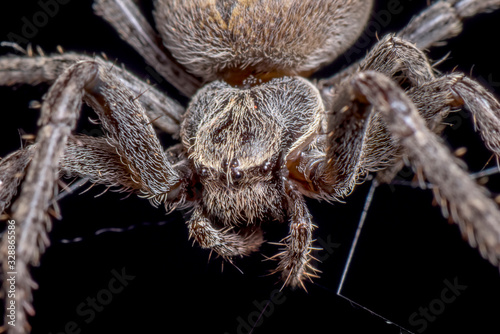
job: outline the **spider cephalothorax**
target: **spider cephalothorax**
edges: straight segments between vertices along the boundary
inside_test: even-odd
[[[323,112],[322,102],[317,89],[304,79],[287,77],[273,79],[268,82],[248,88],[235,88],[222,81],[217,81],[201,89],[194,98],[187,112],[181,133],[188,157],[195,166],[202,185],[202,196],[200,207],[207,218],[215,223],[220,222],[223,226],[256,224],[261,221],[284,220],[287,203],[284,196],[287,192],[288,172],[284,165],[318,135],[320,117]]]
[[[4,211],[18,222],[17,264],[18,292],[14,301],[23,307],[18,316],[18,326],[9,329],[14,333],[24,333],[28,327],[24,310],[30,311],[32,282],[28,270],[48,244],[49,215],[60,176],[80,177],[136,194],[169,208],[192,208],[187,224],[191,238],[228,260],[257,250],[263,241],[262,223],[288,222],[290,234],[281,241],[282,251],[274,256],[285,285],[304,287],[303,279],[316,275],[311,263],[313,223],[303,197],[334,200],[347,196],[363,175],[377,171],[379,180],[389,181],[407,160],[433,185],[439,203],[459,226],[472,246],[478,246],[482,255],[498,266],[500,255],[500,211],[480,186],[472,180],[437,136],[448,113],[463,106],[471,112],[485,144],[496,156],[500,156],[500,104],[484,87],[460,73],[437,75],[422,50],[459,33],[462,19],[500,7],[500,0],[445,0],[436,2],[398,33],[382,37],[361,61],[330,78],[314,83],[304,78],[343,53],[357,40],[368,20],[373,0],[155,0],[156,33],[131,0],[96,0],[95,9],[143,56],[147,63],[185,95],[193,98],[186,109],[180,104],[106,59],[73,54],[0,57],[0,85],[51,83],[42,105],[36,143],[14,152],[0,161],[0,213]],[[72,134],[83,101],[95,110],[107,136],[93,137]],[[181,144],[163,151],[153,126],[180,139]],[[7,259],[9,241],[4,233],[1,249]]]

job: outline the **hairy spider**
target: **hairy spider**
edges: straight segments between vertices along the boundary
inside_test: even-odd
[[[441,132],[441,121],[451,111],[464,106],[472,112],[487,147],[498,155],[498,102],[482,87],[462,74],[437,75],[421,50],[459,33],[462,18],[499,7],[500,1],[442,1],[434,4],[398,34],[383,37],[361,62],[316,85],[303,78],[342,54],[358,37],[366,23],[371,6],[371,1],[261,1],[257,4],[235,1],[156,1],[155,21],[163,43],[130,1],[96,1],[96,8],[145,59],[153,68],[192,100],[185,113],[179,104],[105,59],[74,54],[0,58],[1,84],[50,82],[52,86],[44,99],[37,142],[6,157],[0,162],[0,198],[2,206],[17,223],[17,258],[18,292],[15,302],[29,310],[32,283],[27,266],[36,263],[48,243],[46,233],[58,175],[86,177],[94,182],[136,193],[170,209],[193,207],[192,215],[187,223],[190,234],[202,247],[211,249],[228,260],[257,250],[262,242],[261,224],[276,221],[288,222],[291,234],[282,241],[284,250],[274,257],[279,260],[277,268],[287,286],[303,285],[303,278],[315,275],[315,269],[310,265],[313,227],[303,196],[333,201],[345,197],[366,172],[379,172],[379,180],[388,182],[406,159],[434,185],[440,204],[447,208],[472,245],[494,264],[498,263],[499,213],[493,201],[469,178],[433,132]],[[77,120],[82,100],[94,108],[107,134],[106,139],[70,134]],[[180,137],[182,143],[162,152],[152,125],[161,130]],[[23,332],[25,315],[20,311],[16,330]],[[4,234],[2,248],[6,254],[8,239]],[[10,207],[21,183],[20,195]]]

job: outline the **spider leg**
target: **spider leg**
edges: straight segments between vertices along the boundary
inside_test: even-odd
[[[248,255],[252,252],[257,251],[263,240],[260,228],[254,229],[243,235],[227,228],[216,228],[205,215],[201,205],[197,205],[190,219],[187,223],[190,238],[194,238],[201,247],[213,250],[225,259],[230,261],[233,256],[244,256]]]
[[[137,96],[147,111],[148,116],[155,126],[165,132],[172,134],[176,134],[179,132],[181,120],[184,109],[179,103],[163,94],[158,90],[139,79],[126,70],[117,66],[113,63],[102,59],[98,57],[90,57],[77,54],[67,53],[62,55],[40,56],[31,57],[23,56],[8,56],[0,57],[0,85],[26,84],[35,85],[41,83],[47,83],[51,84],[70,66],[79,61],[85,60],[98,62],[103,67],[113,70],[114,75],[120,78],[121,83]]]
[[[442,131],[442,121],[452,111],[464,105],[473,115],[477,126],[488,148],[498,157],[500,153],[500,143],[496,131],[500,126],[499,103],[487,90],[474,81],[459,73],[437,77],[424,53],[413,44],[393,35],[387,35],[376,44],[359,66],[360,71],[374,70],[394,79],[402,84],[408,85],[406,93],[411,99],[426,122],[428,128],[436,132]],[[368,131],[368,139],[364,148],[364,160],[361,167],[369,171],[374,171],[380,169],[381,161],[393,160],[394,166],[379,176],[380,181],[388,182],[401,167],[403,163],[394,161],[395,154],[390,146],[380,147],[379,142],[390,142],[390,138],[384,124],[379,115],[373,115]],[[329,128],[333,129],[344,128],[340,121]],[[337,134],[340,139],[344,134]],[[342,116],[334,114],[337,118]]]
[[[442,0],[435,3],[413,18],[408,25],[395,35],[413,44],[420,49],[426,49],[439,44],[446,40],[454,37],[461,33],[463,20],[479,14],[493,11],[500,8],[500,0]],[[352,64],[342,71],[329,78],[321,80],[318,85],[321,90],[338,84],[344,79],[354,74],[359,69],[360,63],[359,61]]]
[[[484,189],[478,185],[458,163],[456,159],[446,147],[441,143],[440,138],[427,127],[414,104],[401,88],[390,79],[380,73],[368,71],[355,75],[351,81],[353,97],[363,103],[368,103],[376,107],[386,123],[389,131],[402,147],[413,165],[421,170],[427,179],[437,188],[440,199],[440,204],[447,207],[452,219],[459,224],[461,231],[473,247],[478,247],[482,256],[486,258],[493,264],[498,266],[500,255],[500,212],[497,206]]]
[[[449,87],[455,103],[460,106],[464,106],[472,113],[475,124],[487,148],[496,155],[498,160],[500,157],[500,137],[499,133],[500,125],[500,103],[493,95],[477,82],[460,73],[455,73],[450,75],[444,76],[438,79],[440,81],[437,86]]]
[[[467,18],[486,12],[490,12],[500,8],[500,0],[444,0],[436,2],[411,20],[409,24],[404,29],[398,33],[398,36],[411,42],[416,44],[418,48],[423,49],[428,48],[438,43],[456,36],[462,31],[462,21]]]
[[[412,43],[390,33],[380,40],[369,52],[359,65],[359,71],[375,70],[400,83],[409,86],[409,90],[414,89],[417,94],[424,85],[435,80],[436,76],[428,59],[424,53]],[[400,157],[401,153],[399,147],[394,144],[380,115],[375,113],[372,117],[368,131],[366,143],[364,150],[362,166],[365,171],[380,171],[377,176],[380,181],[389,182],[402,167],[403,163]],[[420,100],[421,103],[417,106],[421,115],[426,121],[429,128],[437,130],[438,126],[450,110],[451,100],[447,99],[447,104],[428,103],[429,100]],[[386,167],[390,166],[381,172],[381,167]],[[378,145],[382,142],[388,143],[385,145]],[[409,96],[414,97],[410,92]],[[443,94],[438,97],[443,98]]]
[[[130,0],[96,0],[94,7],[96,13],[110,23],[120,35],[122,39],[129,43],[146,61],[152,67],[182,93],[186,96],[192,96],[201,85],[201,82],[195,77],[186,72],[182,66],[175,61],[161,43],[161,40],[134,3]]]
[[[12,217],[16,224],[16,264],[15,269],[17,273],[15,303],[19,305],[16,326],[9,329],[12,333],[23,333],[28,327],[27,314],[33,315],[31,290],[37,286],[29,274],[29,265],[38,265],[40,256],[50,243],[46,233],[50,228],[50,219],[48,214],[54,198],[59,171],[59,163],[66,147],[67,139],[76,123],[83,99],[94,108],[108,134],[106,142],[108,154],[113,149],[122,165],[121,172],[127,173],[130,180],[124,186],[135,184],[135,189],[154,203],[164,202],[171,191],[177,195],[180,184],[180,174],[169,163],[157,138],[153,128],[142,107],[135,97],[109,69],[97,61],[80,61],[69,67],[61,74],[50,88],[43,103],[39,123],[40,128],[34,148],[27,148],[2,161],[0,169],[7,172],[18,171],[24,167],[32,154],[19,197],[12,205]],[[80,169],[97,167],[89,164],[93,161],[82,154],[65,159],[67,171],[76,166]],[[1,201],[6,202],[11,200],[14,187],[19,183],[18,176],[1,175],[2,184],[7,184],[8,189],[0,191],[5,197]],[[5,233],[0,246],[3,256],[7,258],[9,242]],[[13,271],[4,260],[3,267],[4,273]],[[99,170],[94,170],[94,174],[98,174]]]
[[[23,333],[29,330],[27,314],[33,315],[34,311],[31,305],[32,298],[31,291],[37,284],[32,280],[29,271],[29,265],[38,265],[41,254],[49,243],[46,233],[50,228],[50,220],[47,213],[56,190],[56,183],[58,170],[57,163],[64,150],[66,139],[77,121],[85,86],[96,74],[96,70],[87,64],[68,69],[52,86],[42,107],[42,113],[39,122],[41,127],[37,137],[37,147],[28,168],[20,196],[12,206],[12,217],[16,224],[16,263],[15,268],[8,267],[6,261],[3,262],[3,273],[17,271],[16,284],[17,288],[14,300],[18,307],[16,327],[9,327],[9,333]],[[3,258],[7,259],[9,243],[6,232],[2,238],[0,248]],[[9,284],[4,282],[4,294],[6,295],[5,287]],[[4,318],[5,325],[9,318]]]
[[[426,55],[412,43],[392,34],[388,34],[381,39],[368,53],[359,65],[359,71],[375,70],[384,74],[389,77],[393,77],[400,72],[402,73],[401,77],[401,81],[408,81],[413,86],[417,86],[425,82],[433,80],[435,77],[434,71]]]
[[[320,193],[327,191],[321,197],[328,197],[341,198],[350,193],[360,176],[366,172],[378,171],[386,167],[394,165],[399,154],[398,147],[392,140],[380,115],[372,112],[370,104],[361,104],[357,101],[352,100],[350,95],[349,78],[340,83],[340,89],[330,88],[325,98],[327,110],[332,110],[328,117],[328,149],[326,153],[327,166],[322,166],[322,159],[305,159],[301,167],[310,174],[316,175],[312,180],[311,193]],[[420,87],[424,84],[435,80],[435,74],[424,53],[411,43],[393,35],[387,35],[378,42],[359,65],[360,71],[374,70],[401,82],[405,82],[411,86]],[[425,119],[434,120],[436,113],[441,112],[439,122],[450,107],[428,110],[423,103],[421,112]],[[398,163],[394,169],[398,171],[401,167]],[[308,160],[308,165],[304,164]]]
[[[109,144],[107,138],[99,138],[79,135],[69,137],[65,148],[64,155],[60,161],[60,169],[62,176],[88,178],[90,182],[97,183],[112,187],[118,187],[125,191],[139,190],[139,184],[135,182],[130,176],[130,172],[118,153],[115,147]]]
[[[86,103],[92,107],[98,115],[102,123],[103,128],[107,131],[107,143],[115,148],[116,152],[120,157],[122,164],[126,166],[131,178],[135,182],[142,195],[149,198],[156,204],[163,202],[170,191],[179,185],[180,176],[167,159],[143,107],[136,98],[109,69],[98,65],[98,63],[93,62],[99,69],[98,75],[92,81],[87,84],[85,99]]]
[[[299,184],[301,188],[300,191],[310,197],[328,200],[342,198],[351,192],[359,177],[363,174],[361,166],[366,148],[372,106],[352,100],[350,89],[347,84],[342,86],[335,93],[333,101],[328,108],[326,132],[326,141],[322,142],[326,149],[314,149],[305,151],[300,155],[296,168],[299,173],[293,173],[305,176],[305,180]],[[379,147],[379,153],[385,148]],[[384,149],[389,152],[391,147]]]
[[[395,79],[400,82],[409,81],[410,85],[406,92],[417,108],[420,114],[425,120],[428,128],[438,133],[443,129],[442,121],[451,112],[463,106],[472,113],[478,129],[486,145],[496,156],[500,156],[500,140],[496,129],[500,128],[500,105],[493,95],[478,83],[461,73],[455,73],[438,77],[434,74],[431,66],[425,54],[413,44],[401,38],[388,35],[381,40],[369,53],[360,65],[360,71],[375,70]],[[380,131],[384,126],[378,121],[372,123],[372,128],[368,142],[380,142],[383,138],[385,131]],[[366,157],[375,156],[380,156],[380,149],[377,144],[367,150]],[[378,164],[377,159],[371,159],[371,163],[367,161],[363,163],[364,167],[371,171]],[[403,73],[398,77],[394,76],[399,72]],[[386,182],[388,177],[382,177]],[[390,172],[387,176],[394,174]]]
[[[9,206],[12,199],[17,193],[19,184],[21,183],[26,169],[34,154],[34,146],[30,146],[24,149],[16,151],[0,160],[0,214],[4,212],[7,207]]]
[[[425,119],[428,127],[438,132],[443,127],[442,122],[445,117],[451,112],[459,108],[464,107],[472,114],[475,125],[481,136],[486,146],[497,158],[500,157],[500,139],[498,133],[500,126],[500,104],[496,98],[485,88],[476,81],[469,78],[463,73],[455,72],[455,73],[444,75],[433,80],[411,88],[406,91],[407,95],[411,98],[420,113]]]
[[[91,182],[101,184],[111,187],[118,187],[124,190],[129,191],[140,190],[137,183],[130,178],[130,172],[123,163],[115,148],[109,144],[108,139],[104,138],[98,138],[81,135],[74,136],[70,135],[67,142],[64,155],[61,159],[60,164],[60,171],[62,176],[88,178]],[[36,145],[31,145],[23,149],[16,151],[0,160],[0,213],[4,211],[9,205],[11,200],[17,193],[17,189],[24,176],[26,168],[33,157],[35,151]]]
[[[387,167],[395,162],[384,160],[391,157],[397,158],[402,154],[406,155],[414,167],[422,171],[424,175],[434,187],[438,203],[446,209],[453,221],[458,223],[462,233],[473,247],[478,247],[481,255],[497,266],[500,258],[500,212],[496,204],[488,195],[487,191],[476,183],[462,167],[462,163],[443,145],[440,139],[429,126],[440,119],[439,112],[447,113],[451,107],[465,105],[472,112],[489,148],[497,155],[498,149],[498,111],[500,107],[494,97],[478,84],[460,74],[455,74],[438,78],[410,89],[406,92],[392,79],[381,73],[373,71],[365,71],[357,74],[342,83],[341,90],[332,106],[328,121],[327,148],[323,157],[319,156],[302,162],[304,174],[308,175],[319,197],[334,198],[351,190],[357,178],[367,170],[376,170],[377,164]],[[369,133],[374,120],[382,120],[384,126],[376,131],[388,131],[384,140]],[[375,140],[372,147],[378,147],[377,151],[368,145]],[[429,101],[435,102],[434,106],[429,106]],[[425,115],[435,115],[426,120]],[[304,152],[306,160],[309,152]]]

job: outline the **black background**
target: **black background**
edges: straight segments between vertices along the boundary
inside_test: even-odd
[[[34,294],[36,315],[31,321],[34,333],[64,333],[66,325],[74,321],[81,333],[120,332],[124,333],[181,331],[189,333],[204,331],[212,333],[248,333],[251,326],[244,325],[256,320],[259,310],[281,286],[276,276],[265,276],[276,263],[264,262],[262,254],[270,256],[277,252],[277,246],[263,245],[262,252],[234,262],[243,273],[233,266],[218,259],[208,259],[209,253],[188,241],[184,212],[175,212],[167,216],[164,210],[152,208],[147,201],[110,192],[94,199],[105,188],[95,187],[84,194],[69,196],[60,202],[63,220],[53,222],[52,245],[43,256],[41,267],[31,270],[40,287]],[[401,186],[385,186],[378,187],[345,286],[344,295],[414,332],[439,333],[459,330],[479,333],[498,330],[497,320],[500,309],[500,278],[497,270],[484,260],[462,240],[456,225],[449,225],[432,202],[432,192]],[[331,204],[308,201],[317,228],[315,237],[336,244],[316,255],[324,260],[316,266],[323,272],[321,278],[307,284],[308,292],[284,289],[267,308],[253,333],[290,332],[304,326],[311,332],[354,333],[372,332],[399,333],[400,329],[335,295],[369,186],[367,182],[359,186],[344,204]],[[142,78],[148,78],[144,62],[107,24],[93,14],[90,0],[69,0],[29,41],[34,45],[39,45],[50,54],[60,45],[66,50],[94,54],[106,53],[110,59],[116,59]],[[451,50],[451,57],[438,68],[447,73],[454,68],[469,73],[500,96],[500,68],[497,51],[500,12],[467,20],[464,32],[445,46],[432,50],[429,57],[438,60]],[[20,147],[19,130],[35,134],[37,111],[27,108],[30,100],[40,100],[48,86],[0,88],[0,157]],[[471,171],[479,171],[491,156],[481,145],[469,119],[454,117],[450,122],[456,125],[446,130],[447,141],[452,148],[468,147],[465,157]],[[0,40],[7,40],[10,33],[22,35],[23,17],[30,21],[42,9],[36,0],[4,4],[0,14]],[[427,0],[401,1],[402,12],[383,17],[388,3],[377,1],[371,27],[377,28],[379,35],[398,30],[415,14],[426,7]],[[106,297],[113,270],[136,277],[89,321],[89,312],[82,316],[77,313],[77,306],[98,295]],[[440,313],[431,321],[409,324],[409,317],[420,308],[430,306]],[[452,303],[441,302],[446,281],[466,287]],[[316,76],[330,75],[346,64],[348,58],[343,57]],[[101,228],[117,227],[125,229],[131,226],[138,226],[126,232],[95,234]],[[500,180],[494,175],[487,184],[494,194],[499,190]],[[78,131],[94,134],[98,131],[82,120]],[[268,241],[279,241],[283,228],[266,234]],[[166,82],[157,86],[185,103]],[[360,41],[352,55],[363,56],[367,50]],[[65,244],[60,240],[78,238],[83,241]],[[371,45],[376,39],[372,32],[367,32]],[[147,1],[143,6],[144,12],[152,9]],[[167,138],[162,138],[166,146],[171,141]],[[402,174],[399,179],[412,179]]]

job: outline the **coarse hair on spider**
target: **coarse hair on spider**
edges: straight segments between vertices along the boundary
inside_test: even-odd
[[[335,202],[346,197],[367,174],[376,173],[378,182],[390,182],[406,161],[432,185],[437,200],[473,247],[497,267],[500,256],[500,211],[487,192],[473,180],[439,137],[448,114],[461,108],[469,110],[486,147],[498,158],[500,151],[500,104],[494,96],[480,84],[462,73],[438,74],[423,50],[461,33],[463,19],[500,8],[500,0],[441,0],[428,7],[399,32],[381,37],[364,58],[331,77],[314,82],[306,78],[344,53],[362,34],[374,2],[370,0],[155,0],[154,29],[132,0],[95,0],[94,9],[163,77],[191,101],[187,107],[103,57],[69,53],[39,56],[12,43],[3,43],[27,54],[0,56],[0,85],[49,83],[50,87],[42,101],[36,141],[0,159],[0,211],[16,223],[14,244],[4,232],[0,246],[4,274],[16,270],[16,326],[7,326],[8,333],[29,333],[28,316],[33,314],[32,291],[36,285],[29,272],[49,244],[50,214],[57,215],[56,196],[60,178],[81,178],[149,199],[154,206],[162,205],[168,210],[189,209],[191,213],[187,223],[190,238],[228,261],[257,251],[264,241],[263,227],[271,222],[287,222],[289,234],[279,242],[282,251],[272,256],[284,286],[305,288],[305,280],[317,277],[319,272],[313,265],[313,221],[303,197]],[[84,101],[98,116],[106,136],[94,137],[73,133]],[[157,137],[157,129],[179,139],[180,143],[164,150]],[[15,267],[10,267],[9,256],[16,252]]]

